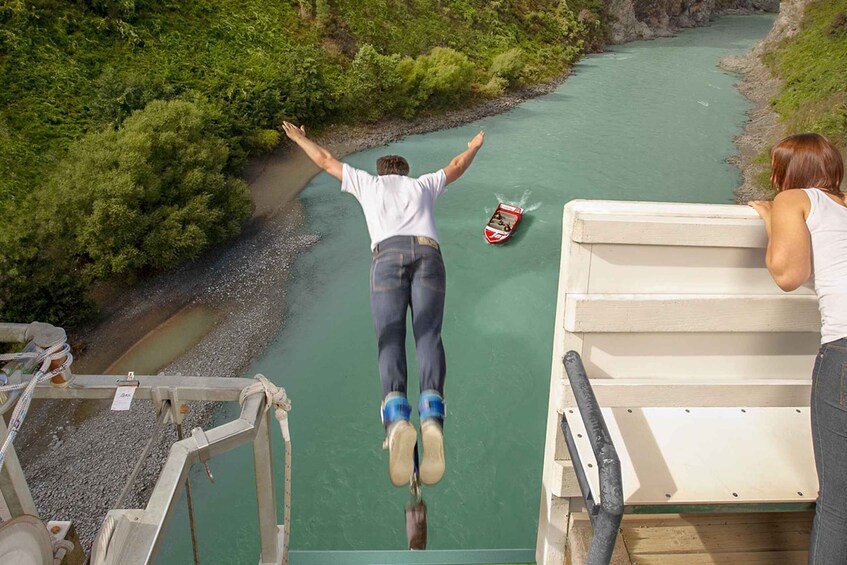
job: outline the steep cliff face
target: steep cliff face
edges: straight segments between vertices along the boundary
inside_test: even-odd
[[[670,35],[679,29],[706,25],[714,14],[725,12],[751,12],[756,10],[774,12],[779,11],[779,0],[609,0],[605,6],[610,19],[611,39],[614,44],[639,39],[648,39]]]

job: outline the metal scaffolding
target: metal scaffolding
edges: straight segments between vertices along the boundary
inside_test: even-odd
[[[109,512],[111,535],[104,545],[108,548],[101,562],[106,564],[139,565],[154,562],[178,499],[187,481],[190,467],[196,463],[205,464],[209,459],[246,443],[252,443],[253,451],[261,553],[259,565],[277,565],[287,561],[287,552],[284,546],[284,527],[277,524],[277,516],[268,403],[266,394],[252,394],[243,400],[240,417],[210,430],[194,429],[191,435],[174,443],[145,509],[115,509]],[[137,376],[134,399],[152,401],[164,420],[181,426],[184,415],[182,408],[186,402],[197,401],[231,402],[238,401],[243,390],[257,382],[252,379],[172,376]],[[36,386],[34,398],[58,400],[73,399],[101,400],[112,399],[119,385],[126,382],[126,375],[74,375],[65,370],[60,386],[50,382]],[[0,491],[12,516],[23,514],[38,515],[18,459],[12,446],[0,474]],[[65,331],[46,324],[0,324],[0,343],[35,343],[39,348],[65,339]],[[7,430],[0,417],[0,440],[5,439]]]

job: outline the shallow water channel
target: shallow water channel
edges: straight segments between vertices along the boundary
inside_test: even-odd
[[[429,509],[429,547],[433,549],[530,549],[535,545],[560,250],[562,205],[574,198],[731,203],[740,172],[725,160],[736,152],[732,139],[741,131],[749,104],[733,86],[740,79],[717,68],[721,57],[745,52],[773,25],[771,16],[723,17],[707,28],[687,31],[674,38],[627,44],[582,61],[568,80],[553,93],[528,102],[510,112],[462,127],[418,136],[346,157],[353,166],[373,170],[376,157],[393,152],[409,157],[414,175],[443,167],[481,127],[486,130],[486,144],[471,169],[439,201],[435,212],[448,275],[447,303],[443,333],[448,364],[446,441],[447,473],[441,484],[423,490]],[[300,195],[307,212],[307,229],[321,233],[321,241],[298,259],[291,280],[283,329],[247,373],[261,372],[286,388],[292,401],[293,489],[292,550],[349,550],[404,549],[405,541],[403,510],[409,491],[390,486],[382,443],[375,341],[368,300],[369,244],[362,213],[353,197],[339,193],[339,183],[325,174],[317,177]],[[210,463],[217,483],[210,485],[201,467],[192,472],[202,562],[211,563],[256,563],[258,546],[251,452],[246,446]],[[522,205],[529,211],[509,244],[492,247],[483,241],[482,229],[498,199]],[[183,502],[174,518],[159,563],[191,563],[191,548]],[[410,396],[417,400],[417,376],[410,334]],[[279,458],[277,495],[282,516],[282,464]],[[282,445],[277,428],[275,454],[280,457]]]

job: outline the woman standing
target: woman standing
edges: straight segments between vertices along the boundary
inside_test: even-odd
[[[777,284],[784,291],[795,290],[813,275],[822,320],[821,343],[812,378],[811,423],[819,490],[809,552],[809,563],[816,565],[847,564],[847,203],[840,187],[845,172],[840,152],[822,135],[807,133],[788,137],[775,146],[771,153],[771,181],[778,193],[773,201],[754,201],[749,203],[764,220],[769,240],[766,257],[767,268]]]

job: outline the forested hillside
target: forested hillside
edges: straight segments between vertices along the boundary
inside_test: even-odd
[[[74,0],[0,0],[0,234],[0,320],[25,322],[34,319],[66,325],[80,323],[94,311],[87,290],[96,281],[129,282],[154,270],[173,267],[237,232],[249,212],[249,197],[241,176],[247,157],[272,150],[279,143],[278,125],[283,118],[319,129],[338,122],[363,122],[435,112],[499,95],[508,89],[550,80],[564,72],[586,49],[603,42],[602,0],[300,0]]]

